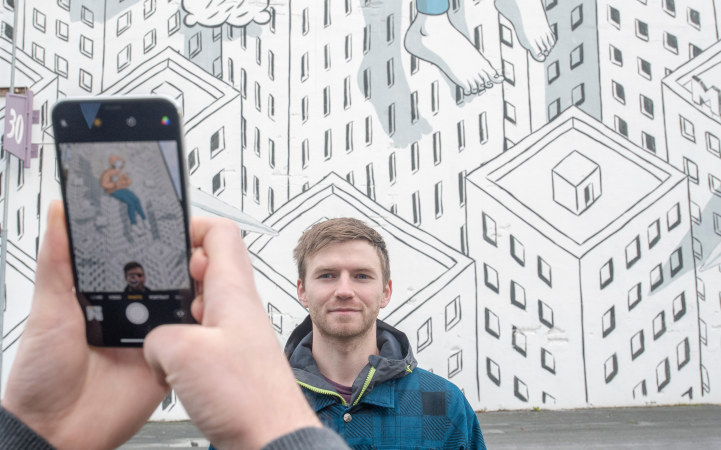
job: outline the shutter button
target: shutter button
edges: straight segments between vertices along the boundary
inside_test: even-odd
[[[344,422],[349,423],[351,422],[352,418],[351,414],[349,413],[345,413],[343,417]]]

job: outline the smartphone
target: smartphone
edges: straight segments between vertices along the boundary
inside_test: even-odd
[[[190,305],[195,296],[195,285],[189,274],[190,243],[189,226],[189,205],[181,120],[179,109],[173,101],[159,96],[142,97],[96,97],[61,100],[52,110],[52,122],[71,253],[76,295],[85,318],[87,341],[94,346],[125,347],[142,346],[146,335],[157,325],[172,323],[195,323],[190,311]]]

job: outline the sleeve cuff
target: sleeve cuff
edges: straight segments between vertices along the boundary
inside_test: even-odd
[[[55,448],[42,437],[26,425],[11,413],[0,406],[0,449],[9,450],[17,449],[40,450],[54,450]]]
[[[327,428],[311,427],[302,428],[279,438],[271,442],[262,449],[265,450],[299,450],[303,449],[326,450],[335,450],[350,449],[341,437],[333,431]]]

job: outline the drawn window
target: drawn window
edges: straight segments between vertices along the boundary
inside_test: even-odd
[[[655,137],[645,132],[642,132],[642,145],[643,147],[651,152],[656,153],[656,146]]]
[[[419,169],[419,146],[418,142],[414,142],[411,146],[411,172],[414,173],[418,171]]]
[[[331,110],[330,86],[326,86],[323,90],[323,114],[324,116],[328,116],[330,114]]]
[[[516,282],[511,280],[511,290],[510,288],[511,303],[516,306],[524,310],[526,309],[526,295],[525,288]]]
[[[628,269],[639,260],[641,255],[640,250],[640,240],[638,236],[636,236],[631,243],[627,245],[625,250],[626,260],[626,265]]]
[[[500,39],[503,44],[510,47],[513,47],[513,33],[511,29],[506,26],[502,24],[500,26]]]
[[[497,246],[497,226],[495,220],[489,216],[485,213],[482,213],[482,217],[483,237],[485,241],[493,245],[493,246]]]
[[[309,101],[307,96],[304,96],[301,101],[301,118],[302,122],[306,122],[308,118],[308,105]]]
[[[324,143],[323,150],[324,160],[329,160],[332,156],[332,129],[327,129],[324,133]]]
[[[684,338],[677,346],[676,352],[677,354],[677,367],[679,370],[685,366],[689,362],[690,358],[690,346],[688,338]]]
[[[659,393],[670,383],[670,375],[671,377],[670,368],[670,364],[668,358],[665,358],[656,368],[656,373],[657,387]]]
[[[676,203],[667,213],[667,227],[669,231],[678,226],[681,222],[680,204]]]
[[[515,106],[507,101],[504,101],[504,115],[505,119],[514,124],[516,123],[516,110]]]
[[[628,126],[627,122],[618,116],[614,116],[614,120],[615,130],[620,134],[626,137],[628,137]]]
[[[707,150],[716,156],[721,158],[721,142],[718,137],[709,132],[705,133],[706,146]]]
[[[584,57],[583,44],[576,47],[571,51],[570,56],[570,67],[572,71],[574,69],[583,63]]]
[[[352,57],[352,36],[353,35],[349,34],[345,36],[344,45],[344,56],[346,61],[350,61]],[[388,61],[392,61],[392,58],[391,60]]]
[[[702,345],[707,346],[708,344],[708,327],[705,321],[704,320],[699,318],[699,339]]]
[[[619,102],[623,104],[625,104],[625,90],[623,85],[613,80],[612,81],[612,94],[615,99]]]
[[[537,262],[538,275],[541,280],[543,280],[548,286],[552,286],[552,279],[551,266],[546,262],[538,255]]]
[[[88,92],[92,92],[92,85],[93,79],[91,74],[83,69],[80,69],[79,76],[79,86]]]
[[[540,322],[549,328],[553,328],[554,324],[554,313],[551,307],[541,300],[539,298],[538,303],[538,310],[539,318]]]
[[[643,353],[645,349],[644,334],[643,329],[634,334],[631,339],[630,344],[632,360],[634,360]]]
[[[24,214],[25,208],[26,207],[22,206],[16,211],[16,220],[17,225],[16,230],[17,234],[17,238],[21,238],[24,234],[24,220],[25,216]]]
[[[57,5],[64,10],[69,11],[70,9],[70,0],[57,0]],[[9,4],[9,2],[5,2],[3,3]],[[13,9],[14,7],[14,1],[13,3]]]
[[[210,142],[210,152],[211,158],[215,157],[219,153],[225,149],[224,127],[222,127],[211,135]]]
[[[259,128],[255,126],[254,131],[254,153],[259,157],[260,157],[261,147],[261,132]]]
[[[550,10],[556,6],[557,6],[558,2],[558,0],[545,0],[545,7],[547,11]]]
[[[144,35],[143,42],[143,47],[144,53],[146,53],[153,49],[156,45],[157,39],[156,35],[156,31],[157,30],[153,29]],[[233,67],[232,66],[232,60],[229,60],[229,66]],[[232,77],[232,70],[230,70],[231,74]]]
[[[33,26],[37,29],[42,32],[46,32],[46,15],[38,10],[34,8],[33,11]]]
[[[612,6],[608,6],[608,19],[609,23],[610,23],[618,29],[620,29],[621,22],[621,18],[620,11]]]
[[[223,169],[217,173],[213,176],[212,181],[212,189],[213,195],[217,196],[224,191],[225,187],[225,170]]]
[[[119,72],[128,67],[130,63],[131,57],[131,45],[129,44],[123,48],[117,55],[117,71]]]
[[[665,12],[672,16],[675,16],[676,10],[675,4],[675,0],[662,0],[662,7]]]
[[[666,332],[665,313],[666,312],[662,311],[653,319],[653,330],[654,340],[656,340]]]
[[[690,217],[692,222],[697,225],[701,224],[702,221],[701,210],[700,206],[696,203],[692,201],[690,203]]]
[[[560,99],[556,99],[548,105],[548,120],[550,121],[556,118],[560,113]]]
[[[713,175],[709,173],[709,188],[711,193],[718,196],[721,196],[721,180]]]
[[[638,57],[638,73],[643,77],[649,80],[653,79],[652,78],[652,71],[650,62],[647,61],[642,58]]]
[[[618,363],[617,356],[615,353],[605,361],[604,366],[605,381],[608,385],[618,373]]]
[[[556,373],[555,358],[552,353],[545,349],[546,348],[541,348],[541,366],[546,370],[554,374]]]
[[[459,198],[459,202],[460,206],[465,205],[466,199],[466,187],[465,183],[466,177],[466,171],[464,170],[458,173],[458,182]]]
[[[45,51],[44,47],[41,46],[36,43],[32,43],[32,53],[33,59],[41,63],[42,64],[44,64],[45,60]]]
[[[369,52],[371,45],[371,32],[370,25],[366,25],[364,28],[363,39],[363,51],[365,55]]]
[[[635,32],[637,37],[642,40],[647,41],[649,40],[649,36],[648,23],[644,22],[637,19],[635,21]]]
[[[431,345],[432,341],[432,318],[428,318],[417,330],[417,351],[419,352]]]
[[[391,185],[395,183],[396,181],[397,174],[396,165],[396,154],[397,153],[393,152],[389,155],[388,163],[389,169],[389,181]]]
[[[612,63],[619,66],[623,66],[623,54],[621,50],[611,45],[609,46],[610,52],[610,59]]]
[[[693,239],[692,237],[692,248],[693,254],[695,259],[700,260],[703,258],[703,248],[702,244],[700,240],[694,237]]]
[[[648,243],[648,247],[651,248],[656,245],[656,244],[660,239],[660,221],[657,219],[656,221],[652,222],[649,226],[647,230]]]
[[[68,41],[69,37],[69,29],[68,24],[59,20],[56,20],[56,36],[61,39],[65,41]]]
[[[454,327],[460,322],[461,318],[461,305],[460,296],[457,296],[450,302],[446,305],[445,310],[445,328],[447,332]]]
[[[512,347],[520,354],[525,357],[527,356],[527,336],[520,330],[516,326],[512,326]]]
[[[80,52],[87,57],[92,58],[93,54],[94,42],[89,38],[81,34],[80,39]]]
[[[510,251],[511,255],[521,266],[525,266],[525,247],[515,236],[511,235],[510,238]]]
[[[65,78],[67,78],[68,74],[68,64],[67,60],[56,54],[55,57],[55,72]]]
[[[572,93],[572,104],[578,106],[585,102],[585,85],[586,84],[582,83],[573,88]]]
[[[500,366],[492,360],[490,358],[486,358],[486,370],[488,378],[495,384],[499,387],[501,382]]]
[[[673,34],[666,32],[664,32],[663,36],[663,40],[664,48],[677,55],[679,51],[678,46],[678,41],[677,37]]]
[[[703,52],[703,49],[695,45],[690,43],[689,46],[689,59],[692,59],[699,55]]]
[[[386,64],[387,86],[390,87],[394,85],[395,77],[394,62],[394,58],[389,58]]]
[[[92,28],[94,25],[94,13],[88,8],[84,6],[81,9],[81,21],[87,25]]]
[[[479,114],[479,133],[480,143],[483,144],[488,141],[488,134],[487,115],[486,111]]]
[[[635,386],[633,390],[633,398],[635,399],[639,399],[642,397],[646,397],[647,393],[646,380],[643,380]]]
[[[268,68],[268,76],[270,80],[274,80],[275,66],[275,56],[273,52],[274,51],[268,50],[268,57],[267,55],[268,64],[267,62]]]
[[[302,12],[301,30],[303,35],[306,35],[309,31],[309,8],[304,8]]]
[[[500,338],[500,322],[498,316],[489,309],[485,307],[485,329],[488,333],[496,338]]]
[[[633,309],[642,299],[641,292],[641,283],[639,283],[634,286],[628,291],[628,307],[629,311]]]
[[[199,32],[193,35],[188,41],[188,54],[190,58],[197,56],[201,52],[202,48],[201,33]]]
[[[275,141],[269,138],[268,141],[268,163],[270,168],[275,168],[276,162]]]
[[[493,268],[487,264],[484,263],[484,282],[487,287],[497,293],[499,292],[499,281],[498,272]]]
[[[156,8],[156,4],[155,0],[144,0],[144,18],[147,19],[155,12]]]
[[[394,16],[393,14],[389,14],[386,19],[386,41],[388,44],[392,43],[395,37]]]
[[[664,278],[663,280],[663,275],[662,266],[659,264],[652,269],[650,273],[650,278],[651,290],[654,290],[663,284]]]
[[[528,402],[529,396],[528,388],[527,384],[520,379],[514,376],[514,395],[520,400],[524,402]]]
[[[583,4],[579,5],[571,11],[571,29],[574,30],[583,23]]]
[[[640,97],[640,109],[643,114],[648,117],[652,119],[654,118],[654,105],[653,100],[641,94]]]
[[[353,121],[346,123],[345,130],[345,151],[348,153],[352,152],[354,147],[353,130]]]
[[[323,59],[324,63],[324,69],[328,70],[330,68],[331,64],[330,49],[330,45],[326,44],[323,49],[323,53],[324,57]]]
[[[613,306],[606,311],[602,317],[602,335],[604,338],[610,334],[614,330],[616,325],[615,316],[615,306]]]
[[[692,8],[688,8],[687,11],[687,20],[689,24],[695,28],[700,29],[701,27],[701,17],[700,12]]]
[[[515,86],[515,68],[513,64],[505,60],[502,60],[502,70],[505,82],[509,83],[510,85]]]
[[[302,55],[301,60],[301,81],[306,81],[309,75],[309,60],[308,62],[309,57],[307,52]]]
[[[443,206],[442,185],[442,181],[438,181],[434,186],[434,193],[435,217],[440,218],[443,214]]]
[[[433,155],[434,165],[439,165],[441,162],[441,148],[442,150],[441,142],[441,135],[439,131],[433,133]]]
[[[462,371],[462,350],[458,350],[460,351],[455,352],[449,356],[448,361],[448,374],[447,378],[451,378],[453,377]]]
[[[308,139],[304,139],[302,142],[301,149],[301,156],[302,168],[307,168],[309,160],[310,155],[309,154],[309,143]]]
[[[555,80],[559,78],[560,74],[560,69],[559,62],[555,61],[547,66],[547,74],[548,84],[552,84]]]
[[[600,275],[600,288],[602,289],[608,286],[613,280],[613,274],[614,276],[613,267],[613,259],[610,259],[601,267],[599,277]]]
[[[416,225],[421,225],[421,214],[420,195],[418,191],[417,191],[412,194],[412,197],[413,223]]]
[[[366,68],[363,72],[363,86],[364,98],[366,99],[370,99],[371,97],[371,75],[370,68]]]
[[[458,148],[459,152],[464,150],[465,146],[465,124],[464,120],[462,120],[457,123],[457,136]]]
[[[695,142],[695,129],[694,125],[691,121],[680,115],[679,116],[681,133],[684,137],[692,142]]]

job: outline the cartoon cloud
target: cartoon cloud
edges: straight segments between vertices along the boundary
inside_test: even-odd
[[[182,0],[182,8],[188,13],[183,21],[188,26],[193,26],[197,24],[208,27],[216,27],[226,23],[233,26],[245,26],[252,22],[263,24],[268,22],[271,16],[268,7],[269,0],[209,0],[205,1],[189,0]]]

